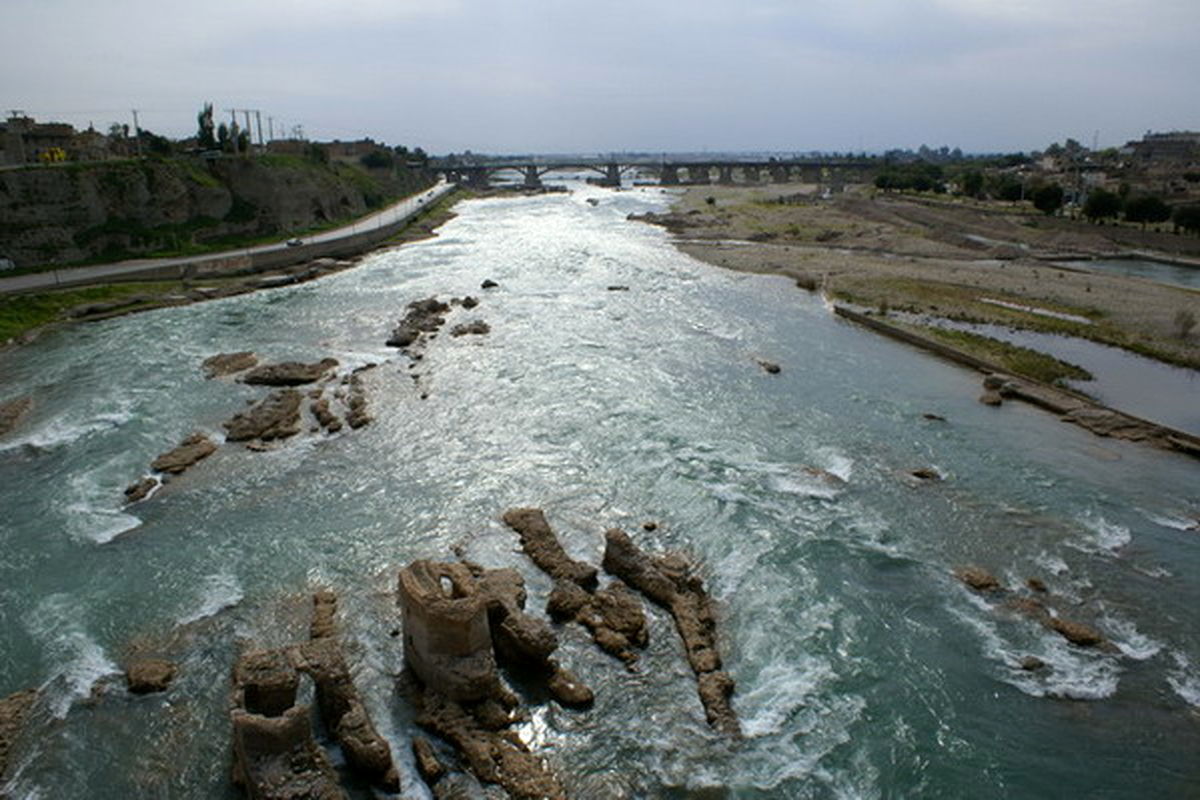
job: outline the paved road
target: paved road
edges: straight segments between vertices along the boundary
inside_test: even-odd
[[[20,292],[53,287],[60,285],[81,285],[98,282],[107,277],[118,275],[126,276],[167,267],[196,264],[214,260],[289,249],[285,243],[280,242],[215,253],[208,253],[194,256],[156,259],[142,259],[26,274],[7,278],[0,278],[0,293]],[[402,200],[378,212],[359,219],[348,225],[302,238],[305,244],[330,242],[396,223],[414,215],[455,187],[443,181],[430,189]],[[304,252],[300,247],[298,255]]]

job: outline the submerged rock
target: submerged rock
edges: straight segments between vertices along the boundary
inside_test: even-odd
[[[921,481],[935,482],[943,480],[943,476],[935,469],[930,467],[911,469],[908,475]]]
[[[475,320],[470,322],[457,325],[452,328],[450,332],[451,336],[456,337],[467,335],[485,335],[490,333],[490,327],[484,320]]]
[[[206,435],[199,433],[193,433],[182,441],[180,445],[173,449],[158,456],[150,465],[153,470],[174,474],[180,474],[192,466],[216,451],[217,447]]]
[[[32,406],[32,398],[26,395],[0,403],[0,437],[11,431]]]
[[[315,382],[323,377],[340,363],[335,359],[327,358],[317,362],[307,364],[296,362],[285,362],[260,366],[249,371],[240,379],[245,383],[255,385],[282,386],[297,386]]]
[[[500,285],[492,279],[486,279],[481,283],[480,288],[485,290],[495,288],[496,288]]]
[[[999,391],[987,390],[979,397],[979,402],[985,405],[996,407],[1003,405],[1003,398]]]
[[[160,659],[143,659],[130,664],[126,671],[126,681],[128,690],[134,694],[144,694],[161,692],[166,690],[177,673],[177,666],[172,662]]]
[[[206,359],[202,363],[207,379],[241,372],[256,366],[259,362],[256,354],[250,351],[242,351],[241,352],[217,354]]]
[[[405,348],[417,343],[424,334],[436,332],[445,322],[443,315],[450,310],[450,306],[433,296],[425,299],[411,302],[407,306],[408,312],[393,330],[386,343],[389,346]]]
[[[254,439],[269,440],[286,438],[300,432],[300,410],[302,395],[294,389],[285,389],[273,392],[246,412],[239,413],[224,423],[229,441],[246,441]]]

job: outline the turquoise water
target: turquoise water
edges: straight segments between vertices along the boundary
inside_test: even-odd
[[[709,731],[670,619],[651,607],[651,645],[636,675],[601,653],[578,627],[561,628],[561,658],[598,692],[595,710],[580,713],[539,706],[524,729],[578,797],[930,797],[1181,796],[1200,792],[1200,534],[1186,529],[1200,512],[1200,462],[1099,438],[1020,404],[982,407],[977,376],[835,319],[821,301],[780,279],[723,272],[675,252],[662,230],[625,221],[626,214],[660,208],[662,194],[576,186],[570,195],[469,201],[436,239],[371,256],[359,268],[304,285],[62,330],[0,356],[4,397],[29,391],[37,404],[21,428],[0,441],[0,695],[35,685],[44,688],[30,730],[12,756],[7,791],[16,798],[237,797],[228,783],[228,674],[239,648],[299,641],[307,625],[307,594],[322,584],[338,590],[357,683],[406,772],[406,792],[422,796],[410,759],[411,716],[393,688],[401,662],[394,592],[396,570],[413,558],[446,558],[460,544],[473,561],[521,569],[539,614],[551,584],[521,553],[499,515],[511,505],[541,505],[572,555],[599,564],[605,527],[623,526],[647,549],[682,548],[699,559],[722,612],[721,640],[747,739],[734,744]],[[201,375],[200,361],[211,353],[251,348],[268,359],[338,357],[346,368],[380,362],[366,377],[374,424],[331,437],[306,434],[267,454],[228,445],[147,502],[121,510],[121,491],[155,456],[195,429],[220,435],[220,423],[262,391]],[[980,563],[1014,585],[1041,576],[1073,617],[1099,627],[1120,652],[1088,652],[967,592],[949,573],[959,564]],[[410,299],[476,293],[482,305],[453,319],[485,318],[492,334],[431,341],[418,384],[383,342]],[[124,692],[118,669],[133,652],[169,656],[183,668],[168,694],[136,699]],[[948,479],[918,487],[904,473],[933,465]],[[1052,670],[1027,673],[1016,665],[1025,654],[1041,657]],[[810,476],[810,465],[841,476],[843,487]],[[755,357],[780,363],[780,375],[764,374]]]

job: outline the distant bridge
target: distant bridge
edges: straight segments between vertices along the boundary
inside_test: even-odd
[[[877,161],[860,159],[721,160],[657,161],[578,160],[543,161],[539,160],[468,164],[431,163],[430,168],[444,175],[447,181],[466,185],[472,188],[486,188],[497,174],[507,171],[515,172],[522,176],[525,188],[535,189],[543,187],[541,178],[548,173],[564,171],[591,171],[597,173],[596,184],[619,188],[623,176],[634,171],[658,177],[660,185],[746,184],[799,182],[839,187],[849,183],[864,183],[879,166]]]

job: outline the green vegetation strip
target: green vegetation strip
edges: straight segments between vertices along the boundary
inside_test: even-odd
[[[62,319],[67,311],[80,305],[115,301],[135,295],[161,295],[180,288],[178,283],[135,283],[101,286],[41,293],[0,296],[0,342],[5,342],[37,327]]]
[[[1064,381],[1089,381],[1095,378],[1090,372],[1080,366],[1059,360],[1045,353],[974,333],[931,326],[898,323],[889,319],[889,323],[936,339],[954,348],[981,359],[992,362],[1017,375],[1050,384],[1060,384]]]

